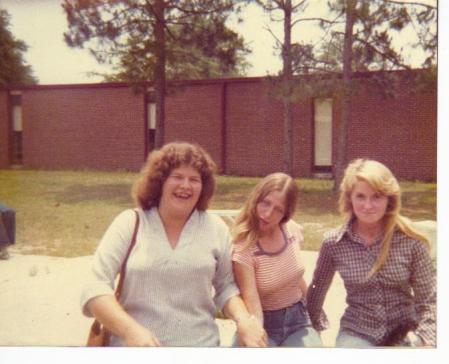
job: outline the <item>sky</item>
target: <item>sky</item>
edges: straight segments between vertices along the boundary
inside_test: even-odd
[[[35,75],[39,80],[39,84],[61,84],[97,82],[101,80],[100,76],[89,76],[89,72],[109,72],[111,67],[98,64],[94,57],[90,55],[87,49],[76,49],[70,48],[64,43],[63,34],[68,28],[67,22],[61,4],[63,0],[0,0],[0,6],[8,11],[11,16],[10,30],[16,38],[24,41],[30,47],[25,54],[25,59],[32,67]],[[268,16],[257,5],[250,5],[242,14],[243,22],[239,23],[234,21],[228,25],[242,35],[254,52],[247,59],[253,65],[248,71],[248,76],[261,76],[278,72],[281,68],[281,61],[273,48],[275,39],[266,28],[270,27],[277,37],[282,38],[282,24],[270,21]],[[293,33],[293,41],[316,41],[320,39],[318,27],[310,22],[305,22],[295,27]],[[317,16],[325,16],[326,0],[311,0],[304,16],[312,15]],[[411,29],[397,40],[401,46],[413,41],[414,31]],[[407,56],[415,66],[419,66],[422,60],[422,55],[416,52]],[[435,3],[435,0],[424,0],[423,2]]]

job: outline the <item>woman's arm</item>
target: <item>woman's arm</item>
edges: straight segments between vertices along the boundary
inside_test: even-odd
[[[300,277],[299,286],[302,292],[302,297],[306,299],[308,288],[307,284],[304,278],[304,276]]]
[[[314,328],[320,331],[328,328],[328,320],[322,308],[327,293],[335,273],[335,269],[329,245],[325,242],[321,246],[312,281],[307,290],[307,309],[314,327]]]
[[[149,330],[141,325],[130,316],[120,305],[114,296],[110,295],[101,295],[90,300],[87,304],[89,310],[97,319],[100,322],[115,335],[121,338],[125,342],[127,346],[161,346],[160,342],[154,334]]]
[[[234,276],[237,284],[240,290],[242,298],[250,314],[254,315],[258,319],[263,327],[263,313],[259,295],[257,289],[255,274],[254,269],[255,268],[233,261]]]
[[[120,270],[130,245],[136,222],[136,214],[131,210],[126,210],[116,217],[105,233],[94,256],[91,272],[82,293],[81,304],[84,314],[90,316],[94,316],[109,330],[124,341],[126,345],[133,346],[158,346],[159,343],[152,333],[138,323],[121,307],[116,298],[114,292],[114,282],[117,275]]]
[[[413,255],[412,268],[411,283],[414,295],[415,307],[418,318],[418,326],[415,332],[418,338],[422,340],[422,345],[436,346],[436,283],[435,270],[430,256],[425,246],[421,242],[417,242],[414,248]]]
[[[240,296],[233,296],[225,303],[223,310],[226,316],[234,320],[236,323],[240,346],[247,347],[267,347],[267,335],[260,322],[255,316],[250,314]]]

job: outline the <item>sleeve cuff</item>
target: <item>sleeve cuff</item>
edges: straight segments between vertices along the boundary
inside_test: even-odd
[[[214,299],[215,305],[216,305],[218,309],[222,310],[227,301],[232,297],[240,294],[240,292],[235,283],[231,283],[233,284],[229,284],[227,288],[223,290],[220,294],[215,296]]]
[[[87,303],[92,299],[99,296],[106,295],[115,295],[114,291],[107,283],[101,282],[90,283],[82,292],[80,302],[83,315],[89,317],[93,317],[92,313],[87,309]]]

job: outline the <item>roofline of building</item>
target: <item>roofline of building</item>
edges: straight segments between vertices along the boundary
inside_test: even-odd
[[[68,84],[44,84],[22,85],[2,86],[0,89],[11,91],[42,90],[65,89],[89,89],[112,88],[127,88],[135,86],[141,87],[143,86],[148,88],[152,86],[152,82],[148,81],[134,84],[123,82],[108,82],[90,83]],[[173,85],[187,86],[194,85],[201,85],[239,83],[264,82],[271,79],[275,79],[277,76],[270,75],[266,76],[246,77],[215,78],[192,80],[187,80],[169,81],[166,83]],[[400,70],[374,71],[354,72],[354,76],[357,78],[367,78],[376,74],[387,73],[419,73],[427,69],[420,69]],[[314,74],[295,76],[295,78],[312,79],[316,77],[321,77],[326,76],[330,78],[333,77],[341,78],[342,74],[340,73],[335,73],[333,74]]]

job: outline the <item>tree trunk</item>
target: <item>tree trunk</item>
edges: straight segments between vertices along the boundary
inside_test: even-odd
[[[164,143],[165,131],[165,102],[166,88],[165,65],[166,61],[165,46],[165,9],[164,0],[156,0],[154,4],[154,9],[156,20],[154,30],[156,46],[155,54],[156,62],[154,79],[155,87],[156,111],[156,121],[155,144],[155,148],[161,148]]]
[[[335,193],[337,192],[342,179],[347,160],[348,131],[351,120],[352,101],[351,98],[352,69],[353,47],[353,31],[355,19],[355,14],[356,0],[346,0],[346,18],[343,55],[343,76],[342,109],[340,122],[338,130],[337,160],[334,173],[334,184],[333,189]]]
[[[284,162],[283,164],[284,172],[290,175],[293,175],[293,155],[292,120],[292,110],[291,105],[293,76],[292,73],[291,45],[291,31],[292,27],[291,23],[292,19],[292,5],[291,0],[285,1],[284,14],[284,39],[282,52],[283,66],[282,78],[283,108],[283,117],[284,121],[283,125],[284,133]]]

